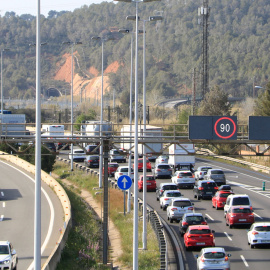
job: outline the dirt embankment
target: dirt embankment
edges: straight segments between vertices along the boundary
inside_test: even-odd
[[[86,79],[74,73],[73,76],[73,96],[79,96],[81,95],[86,98],[98,99],[99,100],[101,96],[101,85],[102,81],[101,70],[100,72],[95,68],[91,66],[87,72],[95,77],[91,79]],[[66,82],[71,83],[71,66],[72,58],[70,54],[66,54],[62,56],[65,60],[64,64],[59,64],[59,68],[54,77],[55,80],[61,80]],[[111,90],[108,74],[112,72],[115,73],[119,69],[119,64],[116,60],[108,66],[104,71],[103,78],[103,93]],[[74,69],[78,67],[77,63],[77,58],[76,56],[77,52],[74,52],[74,58],[73,65]]]

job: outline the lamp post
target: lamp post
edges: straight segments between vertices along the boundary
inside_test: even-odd
[[[135,33],[136,37],[135,46],[135,106],[134,115],[135,113],[134,122],[135,131],[134,138],[134,169],[135,167],[134,174],[134,200],[133,233],[133,270],[137,270],[138,268],[138,3],[143,2],[149,2],[158,1],[156,0],[144,0],[140,1],[132,0],[116,0],[114,1],[126,2],[130,3],[135,2],[136,6],[136,24]]]
[[[73,141],[73,124],[74,120],[73,119],[73,75],[74,71],[73,62],[74,55],[73,50],[74,52],[74,46],[76,45],[80,45],[83,43],[81,42],[72,42],[69,41],[61,43],[64,45],[71,45],[72,50],[71,57],[72,55],[71,62],[71,137]],[[73,143],[71,143],[71,171],[73,171]]]
[[[114,40],[114,38],[112,37],[107,37],[103,38],[99,36],[95,36],[90,39],[94,40],[98,40],[101,41],[102,49],[102,71],[101,90],[100,99],[101,105],[100,120],[100,124],[99,131],[100,137],[101,143],[100,141],[100,146],[99,151],[100,149],[99,155],[100,153],[99,166],[99,188],[103,187],[102,186],[102,182],[103,166],[103,145],[102,138],[103,116],[103,82],[104,64],[104,43],[105,41]]]
[[[1,114],[3,114],[3,108],[4,110],[3,105],[3,56],[4,52],[9,51],[9,49],[2,49],[1,52]]]
[[[253,96],[253,100],[255,97],[255,89],[265,89],[263,87],[256,85],[254,87]]]

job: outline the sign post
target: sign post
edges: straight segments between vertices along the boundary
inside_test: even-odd
[[[127,175],[123,175],[119,177],[117,181],[117,184],[120,189],[124,191],[124,216],[125,214],[125,194],[126,196],[125,191],[129,189],[130,189],[130,188],[132,184],[132,179]]]

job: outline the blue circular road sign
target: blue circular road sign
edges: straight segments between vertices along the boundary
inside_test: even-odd
[[[131,187],[132,183],[132,179],[127,175],[123,175],[119,177],[117,181],[117,184],[119,188],[123,190],[127,190]]]

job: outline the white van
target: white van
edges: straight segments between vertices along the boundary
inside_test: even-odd
[[[126,156],[124,152],[120,150],[116,149],[111,149],[110,152],[109,157],[109,161],[112,162],[122,163],[126,163]]]
[[[227,197],[226,204],[224,206],[224,217],[225,217],[228,210],[231,206],[241,205],[245,206],[249,206],[251,209],[252,211],[252,206],[251,201],[248,195],[246,194],[232,194]]]

